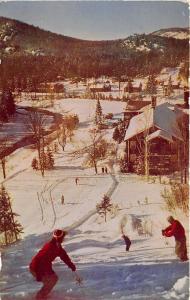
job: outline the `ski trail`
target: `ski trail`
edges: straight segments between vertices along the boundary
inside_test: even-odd
[[[63,229],[69,232],[70,231],[74,229],[75,229],[80,226],[84,223],[91,217],[97,213],[97,209],[96,208],[92,210],[78,221],[73,223],[73,224]],[[111,174],[110,172],[110,176],[113,182],[111,186],[108,190],[106,194],[108,197],[112,197],[111,196],[114,192],[116,188],[119,183],[116,179],[115,174]]]
[[[28,167],[23,169],[22,169],[18,171],[15,173],[14,173],[2,181],[1,180],[1,184],[3,184],[7,182],[9,180],[15,177],[19,174],[24,172],[30,168]]]

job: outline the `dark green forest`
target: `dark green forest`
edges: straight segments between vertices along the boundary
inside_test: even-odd
[[[30,25],[14,20],[4,18],[0,18],[0,56],[1,60],[0,71],[0,86],[2,87],[8,82],[13,81],[19,86],[24,86],[26,81],[30,80],[37,85],[41,82],[54,81],[59,77],[66,78],[72,78],[76,77],[80,78],[97,77],[102,75],[113,76],[119,79],[123,76],[129,77],[141,76],[145,76],[149,74],[158,74],[163,67],[176,67],[182,62],[188,62],[189,48],[188,40],[181,40],[173,38],[163,37],[152,34],[133,35],[125,39],[121,39],[109,41],[86,41],[52,33]],[[11,49],[11,53],[7,53],[7,49]],[[143,52],[141,47],[147,48]]]

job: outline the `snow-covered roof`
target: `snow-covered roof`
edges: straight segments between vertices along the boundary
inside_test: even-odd
[[[127,140],[134,136],[147,130],[154,126],[163,131],[178,139],[182,140],[181,134],[177,123],[177,117],[176,115],[171,108],[171,105],[168,103],[164,103],[155,107],[155,109],[151,108],[147,108],[144,112],[138,115],[133,117],[130,121],[129,126],[126,132],[124,141],[125,140]]]
[[[172,142],[173,142],[172,135],[169,133],[165,131],[159,129],[159,130],[156,131],[147,136],[147,141],[149,141],[158,137],[160,137],[167,140],[167,141]]]
[[[125,110],[126,112],[131,111],[138,111],[142,109],[144,107],[151,103],[151,101],[143,100],[129,100],[127,103]]]

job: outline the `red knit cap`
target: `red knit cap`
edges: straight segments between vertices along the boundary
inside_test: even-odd
[[[57,229],[53,232],[53,236],[56,240],[57,239],[64,237],[67,233],[68,232],[58,229]]]

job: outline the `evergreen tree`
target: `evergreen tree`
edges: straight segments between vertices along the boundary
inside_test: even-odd
[[[170,75],[168,82],[167,91],[167,95],[170,96],[172,94],[173,90],[171,77]]]
[[[55,142],[54,145],[54,153],[58,153],[59,148],[57,142]]]
[[[35,158],[33,158],[31,165],[34,170],[38,170],[39,166],[38,165],[38,160]]]
[[[0,101],[0,116],[1,120],[7,122],[9,116],[14,114],[15,112],[15,107],[14,98],[11,91],[9,90],[4,90],[2,93]]]
[[[0,121],[3,122],[8,122],[8,116],[6,106],[4,102],[3,101],[2,95],[0,98]]]
[[[47,151],[45,155],[45,168],[48,169],[52,169],[54,165],[54,160],[52,152],[50,148],[51,147],[47,147]]]
[[[133,89],[132,80],[128,79],[128,82],[126,88],[126,92],[131,93],[133,92]]]
[[[155,95],[157,91],[156,85],[156,81],[154,76],[152,75],[151,74],[148,78],[148,79],[145,90],[146,94],[153,95]]]
[[[5,92],[5,98],[7,110],[8,115],[13,115],[15,112],[15,107],[14,98],[12,92],[9,90]]]
[[[113,206],[114,205],[109,202],[111,201],[110,198],[106,195],[105,194],[101,203],[97,205],[97,210],[99,214],[104,216],[105,220],[105,222],[107,221],[106,216],[107,218],[107,213],[110,212]]]
[[[124,122],[121,122],[115,129],[113,133],[113,139],[119,143],[121,143],[123,141],[125,134],[126,130],[126,126]]]
[[[19,237],[19,234],[22,233],[23,228],[22,228],[21,224],[17,221],[14,219],[19,215],[12,211],[12,209],[10,197],[7,192],[4,186],[3,185],[0,189],[0,234],[4,234],[5,243],[6,245],[16,240],[17,241]]]
[[[118,126],[116,126],[113,132],[113,136],[112,137],[115,141],[119,143],[120,139],[120,132]]]
[[[102,108],[99,100],[98,98],[96,106],[95,119],[95,123],[96,125],[101,124],[102,124]]]
[[[140,92],[142,92],[142,83],[140,81],[139,88]]]

